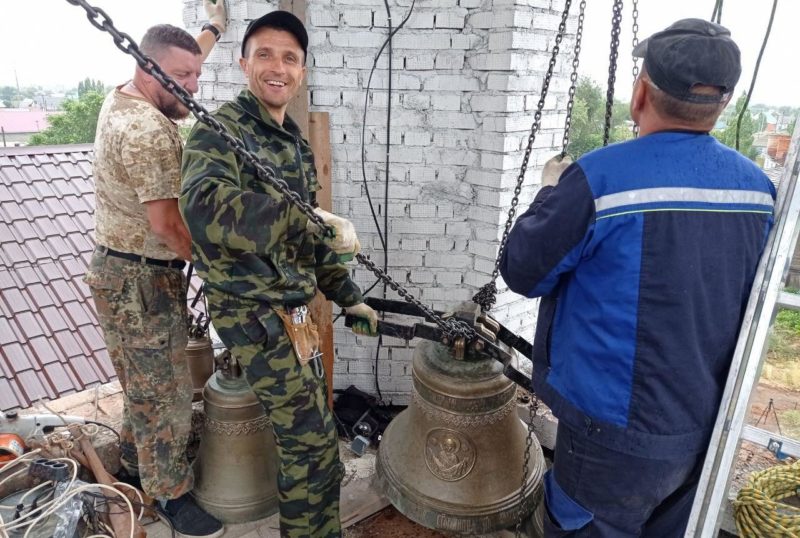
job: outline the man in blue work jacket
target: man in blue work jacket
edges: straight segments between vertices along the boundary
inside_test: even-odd
[[[725,27],[698,19],[684,19],[643,41],[634,52],[645,60],[631,97],[631,116],[640,128],[640,138],[590,152],[574,163],[555,157],[544,166],[541,189],[530,207],[515,223],[502,259],[501,274],[511,290],[529,297],[541,297],[533,354],[535,390],[559,420],[553,468],[545,477],[546,535],[586,537],[683,536],[755,272],[773,220],[774,188],[757,165],[708,135],[731,97],[741,72],[739,50]]]

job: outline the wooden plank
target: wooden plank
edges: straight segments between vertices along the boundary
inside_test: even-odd
[[[309,128],[309,109],[308,105],[309,99],[306,81],[308,74],[306,72],[306,79],[304,79],[299,91],[289,104],[287,108],[287,113],[298,125],[306,137],[310,137]],[[305,24],[306,20],[306,0],[280,0],[279,5],[280,9],[291,12],[296,16]]]
[[[353,480],[342,487],[340,503],[340,514],[341,526],[343,529],[353,525],[389,506],[389,502],[373,485],[373,481],[372,477],[364,478]]]
[[[329,116],[327,112],[312,112],[309,116],[309,142],[313,150],[317,172],[317,178],[321,187],[317,194],[317,201],[320,207],[328,211],[332,211],[331,174],[332,160],[331,153],[329,123]],[[312,319],[317,323],[320,340],[320,349],[323,355],[323,363],[325,371],[328,391],[328,403],[331,410],[333,405],[333,372],[334,354],[332,316],[332,303],[324,298],[319,291],[310,306]]]

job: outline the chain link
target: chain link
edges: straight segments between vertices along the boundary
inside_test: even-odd
[[[155,61],[143,54],[132,38],[127,34],[118,30],[111,19],[102,9],[91,6],[84,0],[65,0],[71,4],[80,7],[86,11],[87,17],[93,26],[111,35],[116,46],[125,53],[133,56],[142,70],[154,78],[189,110],[197,119],[217,132],[237,155],[256,168],[260,178],[268,182],[307,217],[322,228],[329,237],[333,237],[334,230],[325,224],[324,220],[314,212],[314,207],[306,202],[281,179],[276,177],[261,163],[256,154],[248,150],[242,141],[230,134],[224,125],[211,115],[203,106],[193,99],[192,95],[165,73]],[[464,337],[470,339],[477,338],[478,334],[468,325],[462,321],[453,319],[444,319],[414,297],[364,255],[359,253],[355,258],[362,264],[406,300],[419,308],[451,338]]]
[[[610,53],[609,57],[608,84],[606,100],[606,107],[603,140],[603,146],[608,145],[610,134],[614,100],[614,88],[616,80],[616,74],[621,27],[623,2],[622,0],[614,0],[612,15],[612,23]]]
[[[524,518],[526,514],[525,495],[530,466],[530,459],[533,443],[533,439],[535,434],[534,427],[534,421],[537,415],[539,407],[539,401],[538,396],[531,391],[529,405],[529,417],[527,423],[527,433],[525,451],[523,459],[522,478],[519,493],[519,508],[518,519],[515,531],[515,538],[520,538],[522,535],[522,526]]]
[[[535,139],[540,127],[545,101],[549,88],[561,43],[565,34],[567,21],[572,0],[565,0],[565,5],[558,28],[548,67],[543,81],[539,99],[530,131],[520,170],[517,179],[511,204],[498,251],[490,282],[483,286],[473,297],[473,302],[481,306],[483,311],[490,311],[496,301],[496,281],[499,275],[499,269],[502,257],[514,218],[525,175]]]
[[[578,71],[583,29],[585,14],[586,0],[581,0],[579,7],[579,11],[574,53],[572,64],[572,71],[570,77],[570,87],[568,91],[568,98],[562,143],[562,158],[567,154],[569,143],[573,109],[578,77]]]
[[[632,51],[639,45],[638,33],[639,29],[638,20],[638,0],[632,0]],[[635,84],[639,74],[639,67],[638,62],[639,58],[633,55],[633,64],[632,68],[633,84]],[[639,131],[639,124],[633,124],[633,132],[634,138],[638,137]]]

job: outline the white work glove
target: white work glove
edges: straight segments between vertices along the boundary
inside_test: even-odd
[[[368,305],[362,302],[345,308],[345,312],[350,315],[360,318],[352,324],[352,331],[356,334],[367,336],[378,336],[377,327],[378,317],[376,312]]]
[[[223,34],[226,30],[227,26],[227,15],[224,0],[203,0],[203,5],[208,18],[209,22],[218,28]]]
[[[360,245],[354,228],[351,222],[319,208],[315,208],[314,212],[323,219],[326,225],[334,229],[334,237],[329,237],[319,225],[309,219],[307,225],[307,231],[316,235],[334,251],[340,258],[344,262],[352,260],[355,255],[360,251]]]
[[[556,187],[563,172],[573,163],[573,159],[568,155],[562,159],[561,154],[557,154],[546,162],[543,169],[541,177],[541,182],[542,186],[551,186]]]

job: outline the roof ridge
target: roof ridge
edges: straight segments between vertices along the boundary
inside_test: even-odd
[[[70,144],[52,145],[32,146],[0,147],[0,156],[7,156],[26,155],[30,156],[37,155],[93,151],[93,143],[84,143],[80,144]]]

